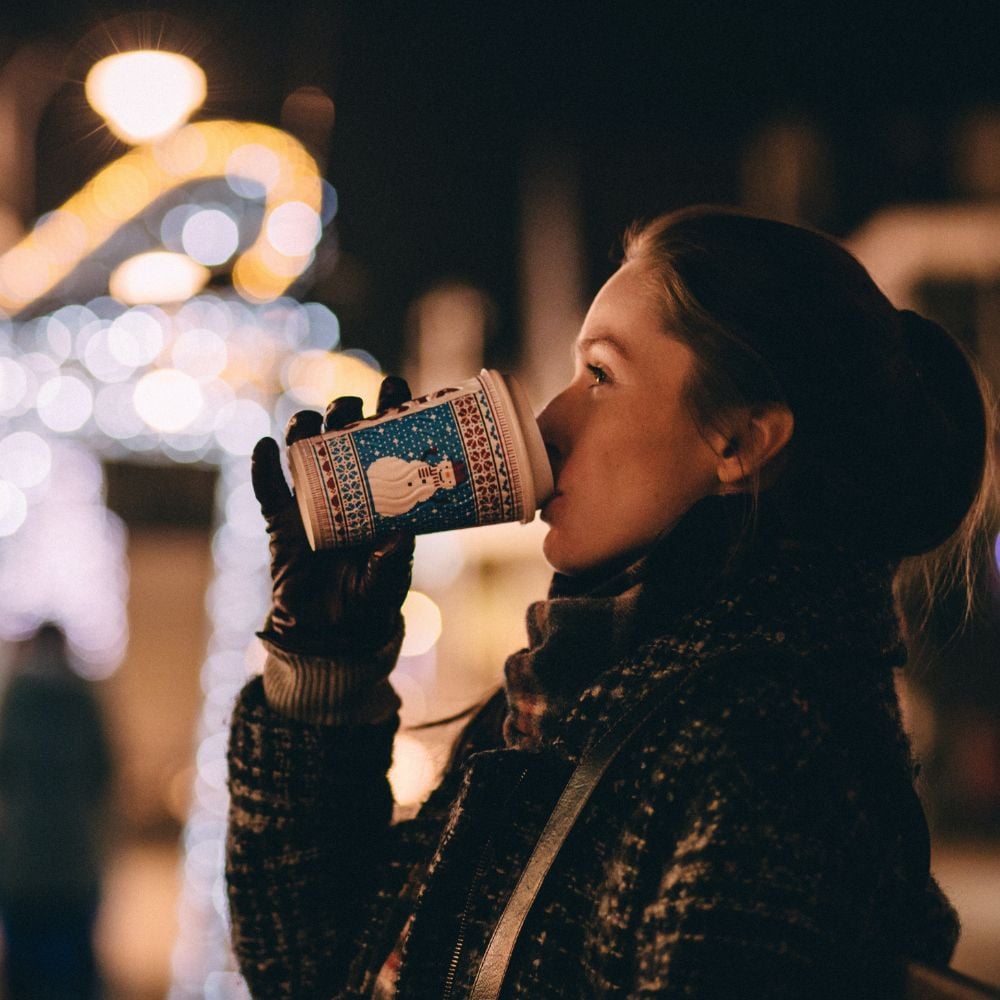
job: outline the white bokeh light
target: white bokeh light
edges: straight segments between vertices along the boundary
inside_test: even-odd
[[[203,405],[203,396],[197,381],[189,375],[174,369],[163,369],[145,374],[136,384],[133,400],[136,411],[152,428],[164,432],[177,432],[191,424],[197,417]]]
[[[319,215],[309,206],[302,202],[290,201],[278,206],[269,215],[266,222],[266,230],[268,241],[280,253],[290,257],[299,257],[311,253],[318,243],[322,233],[322,225]]]
[[[123,363],[111,346],[111,334],[109,329],[102,327],[94,332],[87,342],[83,354],[84,364],[93,376],[103,382],[122,382],[133,374],[135,366]]]
[[[123,365],[135,368],[152,362],[158,355],[163,345],[166,316],[150,309],[137,308],[129,310],[113,321],[108,331],[108,348],[115,358]]]
[[[259,504],[254,494],[250,483],[244,483],[233,490],[229,495],[225,504],[226,522],[239,534],[250,538],[263,531],[264,526]]]
[[[0,478],[0,538],[12,535],[20,529],[25,520],[27,511],[27,502],[23,492],[12,483]]]
[[[179,205],[175,205],[165,213],[160,223],[159,230],[161,242],[166,249],[177,252],[183,252],[183,230],[188,220],[202,210],[195,204],[186,203]]]
[[[145,427],[144,421],[135,410],[133,398],[134,386],[119,383],[107,386],[99,390],[95,398],[94,407],[94,420],[99,429],[112,439],[120,441],[136,437]]]
[[[154,50],[118,52],[101,60],[90,69],[85,82],[85,93],[89,102],[105,119],[110,130],[125,141],[132,143],[148,142],[174,132],[203,103],[206,93],[205,73],[191,59],[176,53]]]
[[[80,673],[93,678],[106,676],[120,664],[127,638],[125,536],[120,520],[104,508],[101,493],[102,474],[97,458],[76,444],[53,441],[52,487],[28,508],[28,516],[0,551],[0,592],[5,596],[0,607],[0,638],[11,640],[26,637],[46,619],[57,621],[64,627]]]
[[[185,252],[193,259],[206,266],[220,265],[229,260],[236,251],[239,243],[239,227],[230,214],[220,209],[202,209],[189,216],[183,224],[181,236],[181,243]]]
[[[48,428],[61,433],[69,433],[79,430],[92,414],[93,399],[90,388],[78,377],[71,375],[56,375],[43,383],[38,390],[36,405],[40,419]]]
[[[61,363],[69,357],[73,348],[73,334],[68,324],[61,318],[54,315],[44,321],[46,339],[48,347],[54,359]]]
[[[120,264],[112,273],[109,279],[109,288],[117,300],[130,305],[181,302],[198,293],[207,283],[211,276],[207,268],[185,255],[166,251],[154,251],[134,256]]]
[[[27,394],[29,385],[27,372],[22,364],[12,358],[6,357],[0,357],[0,412],[11,411],[18,407]]]
[[[401,650],[401,656],[420,656],[432,649],[441,635],[442,621],[440,610],[432,599],[419,591],[411,590],[403,604],[402,611],[405,623],[404,641]]]
[[[223,408],[219,413],[216,424],[215,435],[220,446],[232,455],[250,455],[257,440],[271,433],[271,418],[265,409],[254,401],[237,399]]]
[[[219,335],[208,329],[194,328],[185,331],[178,336],[171,349],[171,358],[176,368],[199,379],[212,379],[220,375],[226,367],[228,356],[226,343]]]
[[[321,303],[308,303],[301,307],[307,319],[309,328],[309,342],[312,346],[328,350],[332,350],[339,346],[341,337],[339,320],[335,313]]]
[[[395,802],[401,806],[415,806],[422,802],[433,788],[435,773],[434,761],[425,745],[414,737],[402,733],[396,735],[393,745],[393,761],[388,776]]]
[[[38,434],[28,431],[16,431],[0,440],[0,469],[4,478],[22,490],[38,485],[48,477],[52,463],[52,455],[50,445]]]

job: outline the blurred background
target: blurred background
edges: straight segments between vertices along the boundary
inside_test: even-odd
[[[41,0],[0,13],[0,693],[0,770],[12,753],[35,812],[75,794],[79,810],[41,815],[44,830],[82,825],[75,857],[93,856],[94,879],[67,885],[96,917],[98,966],[109,998],[244,997],[227,950],[222,866],[226,724],[235,693],[263,659],[255,639],[267,598],[266,545],[248,479],[248,454],[259,435],[279,432],[290,413],[347,392],[372,400],[382,372],[404,371],[416,393],[475,373],[484,363],[516,372],[539,408],[569,376],[569,345],[630,221],[694,202],[721,202],[824,229],[848,242],[894,301],[937,317],[962,339],[1000,390],[1000,8],[994,2],[936,5],[701,3],[391,4],[349,0],[150,5]],[[1000,985],[1000,594],[984,584],[971,623],[961,626],[959,593],[913,639],[912,663],[899,685],[923,767],[921,787],[934,830],[934,869],[964,918],[955,967]],[[392,779],[402,815],[415,808],[433,782],[452,731],[413,728],[469,706],[497,685],[505,656],[523,642],[523,610],[548,584],[537,524],[420,538],[403,659],[392,677],[405,702]],[[98,775],[75,770],[65,721],[45,745],[42,720],[66,719],[108,767]]]

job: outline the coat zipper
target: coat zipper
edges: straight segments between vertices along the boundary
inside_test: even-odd
[[[479,882],[485,874],[486,864],[486,859],[492,840],[492,836],[484,844],[480,852],[467,894],[465,905],[459,921],[459,926],[455,945],[446,975],[442,1000],[451,1000],[453,990],[461,955],[464,949],[466,928],[472,905],[475,890]]]
[[[480,851],[467,894],[464,908],[459,920],[458,932],[446,975],[442,1000],[451,1000],[461,956],[464,949],[466,929],[470,915],[476,888],[485,874],[487,857],[494,837],[490,834]],[[528,768],[525,766],[504,802],[508,802],[525,778]]]

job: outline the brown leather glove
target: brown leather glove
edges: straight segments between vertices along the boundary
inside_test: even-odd
[[[342,650],[380,649],[399,629],[400,608],[410,586],[414,535],[401,532],[372,546],[311,551],[295,499],[286,482],[280,464],[278,444],[271,438],[262,438],[253,449],[251,471],[253,488],[265,519],[270,539],[272,586],[272,605],[264,630],[257,635],[289,653],[334,657]],[[362,419],[362,400],[350,396],[334,399],[323,417],[312,411],[299,411],[289,420],[285,437],[286,445]],[[402,378],[387,377],[380,386],[378,412],[411,399],[409,387]]]

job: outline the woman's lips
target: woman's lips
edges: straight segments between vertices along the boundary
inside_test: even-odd
[[[555,490],[544,502],[541,506],[540,511],[541,511],[540,516],[544,522],[554,502],[564,495],[559,490]]]

